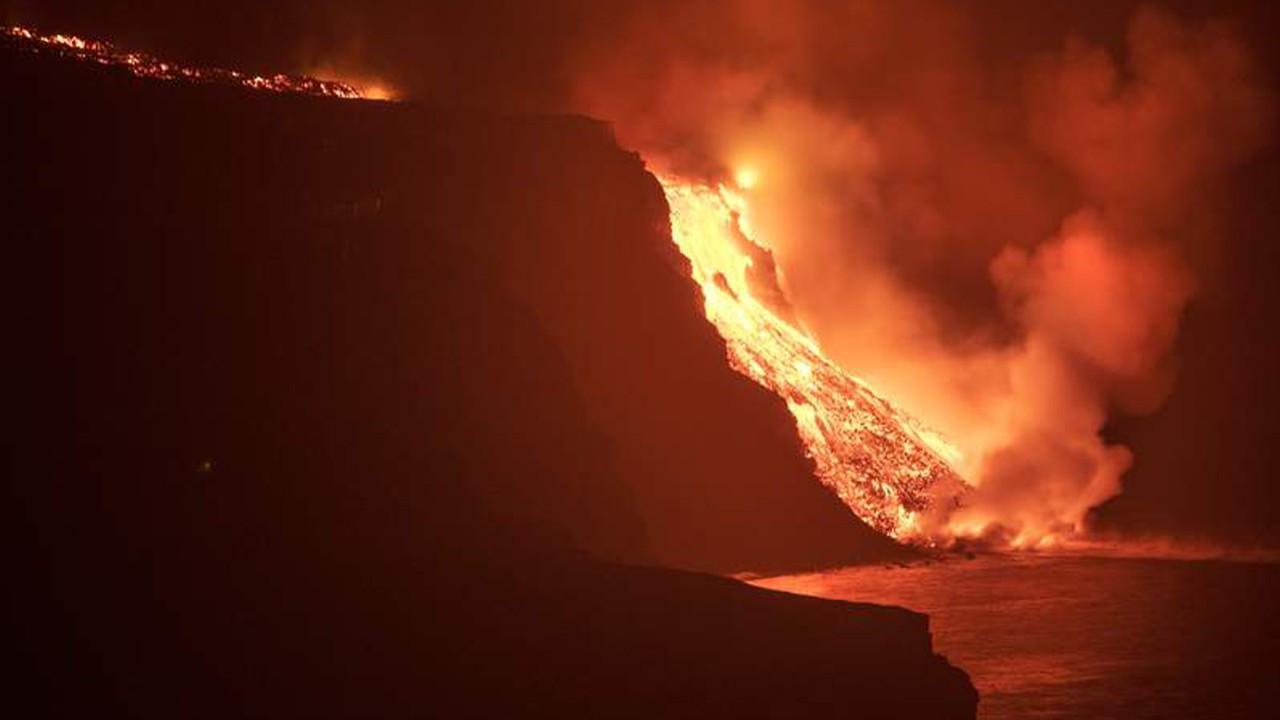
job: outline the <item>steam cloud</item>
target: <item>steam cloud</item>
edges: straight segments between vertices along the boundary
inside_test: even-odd
[[[776,253],[785,288],[801,320],[835,359],[956,441],[967,456],[963,471],[979,488],[950,520],[949,533],[999,533],[1022,544],[1081,528],[1089,509],[1117,493],[1131,458],[1126,448],[1106,445],[1100,434],[1112,409],[1146,412],[1159,406],[1175,378],[1173,351],[1181,313],[1197,286],[1196,268],[1213,255],[1215,198],[1226,173],[1267,142],[1272,105],[1239,38],[1226,23],[1185,23],[1149,8],[1133,16],[1122,57],[1077,38],[1017,68],[984,65],[969,17],[934,3],[850,3],[834,14],[829,3],[800,3],[781,16],[777,4],[739,0],[661,17],[638,17],[612,48],[593,48],[575,90],[581,108],[615,121],[623,140],[685,173],[749,166],[758,172],[749,222]],[[717,31],[693,39],[672,28],[703,26],[713,21]]]
[[[1022,543],[1083,524],[1088,509],[1115,494],[1132,459],[1126,448],[1108,445],[1100,434],[1111,412],[1149,412],[1161,404],[1176,377],[1176,340],[1181,314],[1198,287],[1213,282],[1221,200],[1229,173],[1270,141],[1275,106],[1238,32],[1227,22],[1185,21],[1150,7],[1130,17],[1126,39],[1107,45],[1063,34],[1051,20],[1024,28],[1028,3],[968,5],[921,0],[637,2],[469,3],[348,3],[333,1],[286,5],[304,35],[299,64],[357,66],[411,96],[443,102],[585,113],[612,121],[622,141],[662,169],[696,179],[726,178],[745,166],[757,172],[748,223],[772,249],[795,316],[833,358],[919,418],[950,436],[966,455],[962,472],[979,487],[946,528],[964,535],[1002,533]]]

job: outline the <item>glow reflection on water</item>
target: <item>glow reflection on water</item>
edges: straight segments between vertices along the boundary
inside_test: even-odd
[[[1104,718],[1241,717],[1278,704],[1268,695],[1280,687],[1280,667],[1274,654],[1280,635],[1280,564],[1027,555],[997,555],[888,568],[873,566],[756,580],[757,585],[810,595],[904,606],[930,615],[935,649],[968,672],[980,691],[980,718]]]

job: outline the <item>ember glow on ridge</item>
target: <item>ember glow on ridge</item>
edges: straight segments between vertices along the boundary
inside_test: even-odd
[[[143,53],[124,51],[109,43],[60,34],[41,35],[31,30],[19,27],[4,27],[0,34],[21,41],[31,50],[37,52],[51,52],[104,65],[123,67],[136,76],[164,80],[178,80],[197,83],[235,85],[258,90],[295,93],[344,99],[365,99],[366,95],[351,85],[340,81],[282,74],[274,74],[269,76],[251,75],[231,70],[212,68],[191,68],[164,61]],[[368,99],[385,98],[385,93],[376,93]]]

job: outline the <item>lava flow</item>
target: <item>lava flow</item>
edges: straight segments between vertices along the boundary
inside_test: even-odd
[[[195,83],[237,85],[258,90],[295,93],[345,99],[385,99],[385,93],[367,94],[344,82],[281,74],[267,76],[249,75],[236,71],[213,68],[191,68],[164,61],[143,53],[123,51],[109,43],[60,34],[42,35],[22,27],[5,27],[0,32],[0,38],[6,37],[19,42],[23,48],[33,52],[48,52],[109,66],[123,67],[136,76],[164,80],[178,80]]]
[[[787,310],[765,247],[751,237],[745,194],[727,186],[711,187],[662,176],[661,180],[671,212],[672,238],[692,264],[692,274],[704,294],[706,316],[725,340],[730,366],[783,398],[796,420],[798,431],[821,479],[861,519],[887,535],[906,542],[933,543],[937,525],[969,487],[952,468],[960,459],[959,450],[876,394],[869,386],[825,357],[815,342],[783,317]]]

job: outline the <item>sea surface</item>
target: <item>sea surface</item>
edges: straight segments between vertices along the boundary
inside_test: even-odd
[[[1036,555],[958,557],[907,566],[864,566],[811,574],[753,580],[760,586],[823,597],[898,605],[929,614],[935,649],[968,673],[980,693],[979,718],[991,720],[1010,718],[1280,718],[1280,563]]]

